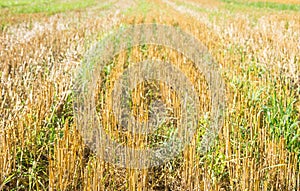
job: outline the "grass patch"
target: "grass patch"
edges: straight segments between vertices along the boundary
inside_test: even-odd
[[[179,6],[183,6],[190,9],[195,11],[200,12],[208,13],[209,11],[207,9],[197,6],[184,2],[178,1],[176,1],[176,5]]]
[[[134,15],[139,14],[146,15],[151,9],[152,11],[154,7],[154,3],[148,2],[146,0],[142,0],[137,2],[137,6],[133,7],[131,7],[124,12],[126,16],[127,15]]]

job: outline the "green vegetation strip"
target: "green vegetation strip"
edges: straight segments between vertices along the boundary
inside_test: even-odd
[[[57,0],[35,0],[37,1],[31,0],[18,0],[14,1],[8,0],[1,0],[0,3],[0,11],[4,9],[8,10],[11,13],[17,14],[28,13],[42,13],[40,12],[49,13],[53,13],[62,12],[84,8],[94,5],[96,2],[96,0],[84,0],[86,1],[78,0],[69,0],[65,1]]]
[[[235,5],[249,7],[256,8],[271,9],[281,11],[289,10],[287,11],[300,11],[300,5],[296,4],[287,4],[283,3],[267,2],[250,2],[239,0],[219,0],[226,3],[229,3]]]

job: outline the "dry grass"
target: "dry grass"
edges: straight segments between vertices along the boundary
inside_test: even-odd
[[[78,12],[63,16],[47,16],[19,25],[12,21],[10,26],[1,32],[0,57],[1,88],[0,111],[0,190],[160,190],[300,190],[300,175],[299,158],[300,154],[299,123],[300,45],[300,13],[281,12],[269,14],[254,12],[239,12],[229,13],[221,7],[218,11],[225,13],[225,17],[212,12],[189,11],[180,13],[158,0],[137,3],[137,11],[128,11],[123,15],[114,14],[118,5],[123,7],[126,3],[120,2],[99,17],[97,9],[87,14]],[[73,116],[72,93],[73,68],[78,67],[84,53],[95,39],[102,38],[104,33],[121,24],[153,23],[153,22],[176,26],[193,35],[205,44],[222,69],[222,74],[226,83],[226,95],[227,107],[217,145],[206,155],[199,155],[199,145],[204,128],[200,126],[194,139],[181,155],[161,166],[145,170],[123,169],[102,161],[96,157],[94,152],[84,145],[76,128]],[[197,90],[202,101],[199,107],[202,112],[210,112],[210,106],[203,104],[210,98],[210,91],[204,91],[206,84],[202,74],[195,74],[192,63],[182,65],[185,56],[171,49],[149,45],[146,50],[136,46],[129,52],[122,52],[114,58],[114,68],[109,75],[110,82],[105,84],[105,88],[98,91],[108,97],[106,93],[111,91],[114,81],[123,70],[125,64],[124,60],[129,60],[134,63],[153,57],[162,60],[166,59],[177,65],[193,84],[199,84]],[[140,121],[148,119],[146,108],[141,106],[148,101],[142,99],[150,87],[159,86],[156,96],[171,100],[168,107],[174,110],[169,114],[180,113],[175,107],[180,101],[174,92],[162,84],[140,84],[134,91],[134,114],[140,114]],[[115,118],[103,118],[103,123],[111,124],[110,134],[121,141],[127,140],[126,144],[142,147],[150,142],[146,137],[130,137],[127,133],[121,134],[115,127]],[[49,26],[26,39],[20,39],[14,32],[19,26],[28,32],[32,29],[30,23],[36,21]],[[109,107],[109,104],[99,104],[102,108]]]

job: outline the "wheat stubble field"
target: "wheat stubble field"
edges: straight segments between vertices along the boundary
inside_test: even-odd
[[[1,92],[0,107],[0,190],[172,190],[254,190],[285,190],[298,191],[300,187],[300,19],[300,2],[296,0],[186,0],[147,0],[71,1],[45,0],[41,1],[19,0],[14,1],[0,0],[0,88]],[[156,23],[177,27],[192,35],[204,44],[219,66],[226,86],[224,120],[215,144],[207,154],[199,153],[201,138],[210,118],[200,116],[201,122],[191,143],[175,158],[160,166],[142,170],[119,167],[99,159],[95,153],[84,143],[76,128],[74,113],[72,88],[74,79],[74,74],[87,50],[111,31],[124,26],[145,23]],[[106,92],[110,90],[113,81],[128,63],[134,63],[152,57],[173,62],[190,80],[202,101],[198,108],[209,116],[210,111],[209,102],[210,92],[201,73],[197,74],[193,69],[193,63],[180,64],[186,61],[185,56],[167,47],[160,47],[150,45],[145,47],[134,47],[117,55],[110,64],[115,68],[105,71],[108,80],[98,87],[101,100],[109,100],[109,96]],[[175,92],[159,83],[141,83],[133,91],[133,112],[141,120],[147,120],[147,94],[151,89],[154,97],[159,97],[166,102],[170,109],[169,115],[180,116],[177,106],[179,101]],[[102,114],[103,122],[112,124],[106,130],[108,134],[123,143],[133,147],[144,147],[146,137],[133,137],[116,129],[115,118]],[[163,128],[168,129],[177,122],[168,121]],[[98,109],[99,114],[107,107],[102,101]],[[151,142],[159,141],[161,137],[153,136]],[[161,130],[161,134],[168,138],[167,130]]]

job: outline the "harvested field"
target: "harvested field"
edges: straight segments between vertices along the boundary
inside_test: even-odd
[[[78,0],[58,1],[41,1],[37,3],[28,0],[12,1],[5,0],[0,3],[0,88],[1,92],[0,107],[0,190],[162,190],[255,190],[289,190],[298,191],[300,186],[300,3],[296,0],[285,1],[281,0],[260,1],[256,0],[207,0],[168,0],[138,1],[120,0],[98,1],[90,0],[80,4]],[[160,115],[161,110],[165,112],[166,118],[157,129],[141,134],[141,132],[131,133],[130,125],[123,125],[113,112],[117,97],[112,94],[114,87],[127,69],[150,60],[171,63],[185,78],[198,99],[196,106],[197,125],[192,138],[177,155],[159,165],[140,169],[126,163],[125,167],[103,159],[91,145],[86,142],[80,127],[81,121],[75,114],[85,110],[76,105],[76,84],[79,70],[89,74],[89,70],[80,70],[86,64],[87,52],[98,48],[93,44],[104,41],[118,30],[131,26],[140,26],[154,23],[179,29],[200,42],[213,60],[224,83],[224,105],[222,118],[208,151],[203,153],[203,139],[210,128],[214,118],[214,93],[219,91],[212,88],[213,74],[208,75],[205,69],[198,71],[197,66],[189,56],[189,48],[199,48],[197,44],[180,51],[172,41],[173,46],[164,46],[160,43],[133,46],[116,52],[99,74],[90,78],[83,75],[84,79],[89,79],[96,83],[87,91],[94,91],[92,98],[95,102],[95,112],[106,134],[121,145],[131,148],[145,150],[159,145],[172,138],[180,129],[181,119],[185,114],[184,106],[186,102],[176,89],[159,80],[139,82],[130,92],[130,113],[138,123],[148,122],[153,114]],[[152,100],[159,100],[164,103],[165,108],[151,108],[147,105],[160,103]],[[118,108],[117,113],[126,113]],[[130,75],[135,79],[139,75]],[[106,58],[100,54],[99,59]],[[134,36],[131,40],[140,39]],[[108,53],[111,47],[106,47]],[[175,76],[172,80],[180,79]]]

